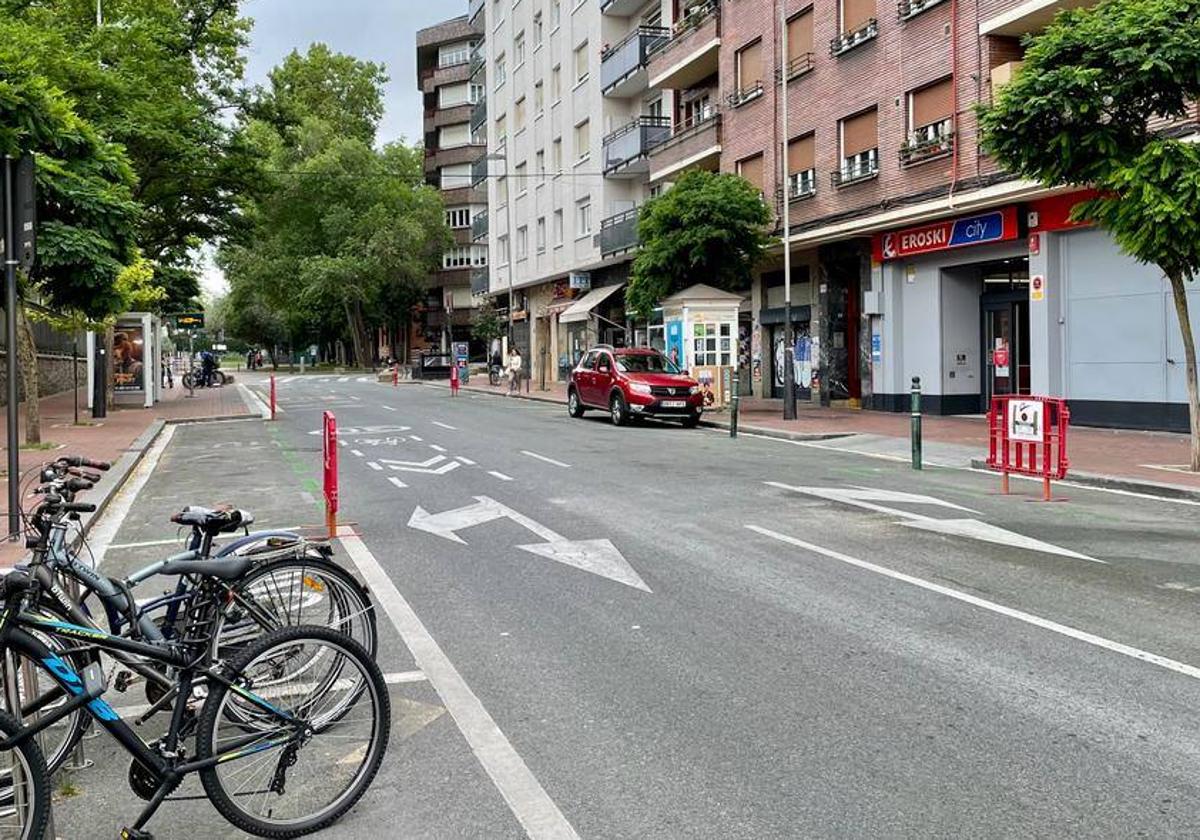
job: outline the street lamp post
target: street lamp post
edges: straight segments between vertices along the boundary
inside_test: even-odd
[[[507,233],[509,250],[508,257],[508,312],[507,339],[511,349],[513,338],[513,310],[514,304],[513,293],[515,250],[515,239],[514,193],[508,179],[510,171],[506,148],[506,154],[494,153],[488,154],[485,159],[491,161],[503,161],[507,192],[506,199]]]
[[[790,215],[790,201],[788,177],[788,150],[789,146],[788,131],[788,43],[786,3],[780,2],[781,55],[779,99],[781,112],[780,119],[780,149],[782,237],[784,268],[785,301],[784,310],[784,396],[783,419],[795,420],[797,410],[794,377],[794,339],[792,331],[791,294]]]

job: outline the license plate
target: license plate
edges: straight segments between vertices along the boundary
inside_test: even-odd
[[[665,408],[683,408],[687,405],[686,401],[680,400],[666,400],[660,404]]]

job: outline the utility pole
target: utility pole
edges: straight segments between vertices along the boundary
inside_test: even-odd
[[[797,410],[794,377],[794,342],[791,305],[791,292],[792,288],[790,242],[790,205],[788,161],[789,140],[788,129],[788,43],[786,2],[780,1],[781,56],[779,96],[781,104],[781,146],[780,151],[782,184],[782,237],[784,268],[785,302],[784,309],[784,395],[783,418],[787,420],[795,420]]]
[[[7,472],[9,539],[15,541],[21,534],[20,507],[20,483],[18,409],[17,314],[16,270],[18,263],[17,240],[17,226],[14,196],[15,186],[14,159],[5,155],[4,232],[4,255],[6,284],[5,305],[5,330],[7,346]]]

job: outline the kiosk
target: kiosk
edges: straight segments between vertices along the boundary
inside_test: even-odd
[[[743,296],[725,292],[705,284],[696,284],[662,301],[665,339],[665,355],[698,380],[705,395],[705,409],[727,406],[732,396],[732,375],[738,360],[738,318]]]

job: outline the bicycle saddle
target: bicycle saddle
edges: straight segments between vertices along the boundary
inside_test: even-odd
[[[250,512],[228,507],[213,509],[196,506],[188,506],[170,518],[172,522],[197,528],[211,535],[236,531],[253,523],[254,517]]]
[[[174,560],[165,562],[157,574],[168,575],[182,575],[191,574],[215,578],[228,581],[240,578],[256,563],[252,558],[223,558],[218,560]]]

